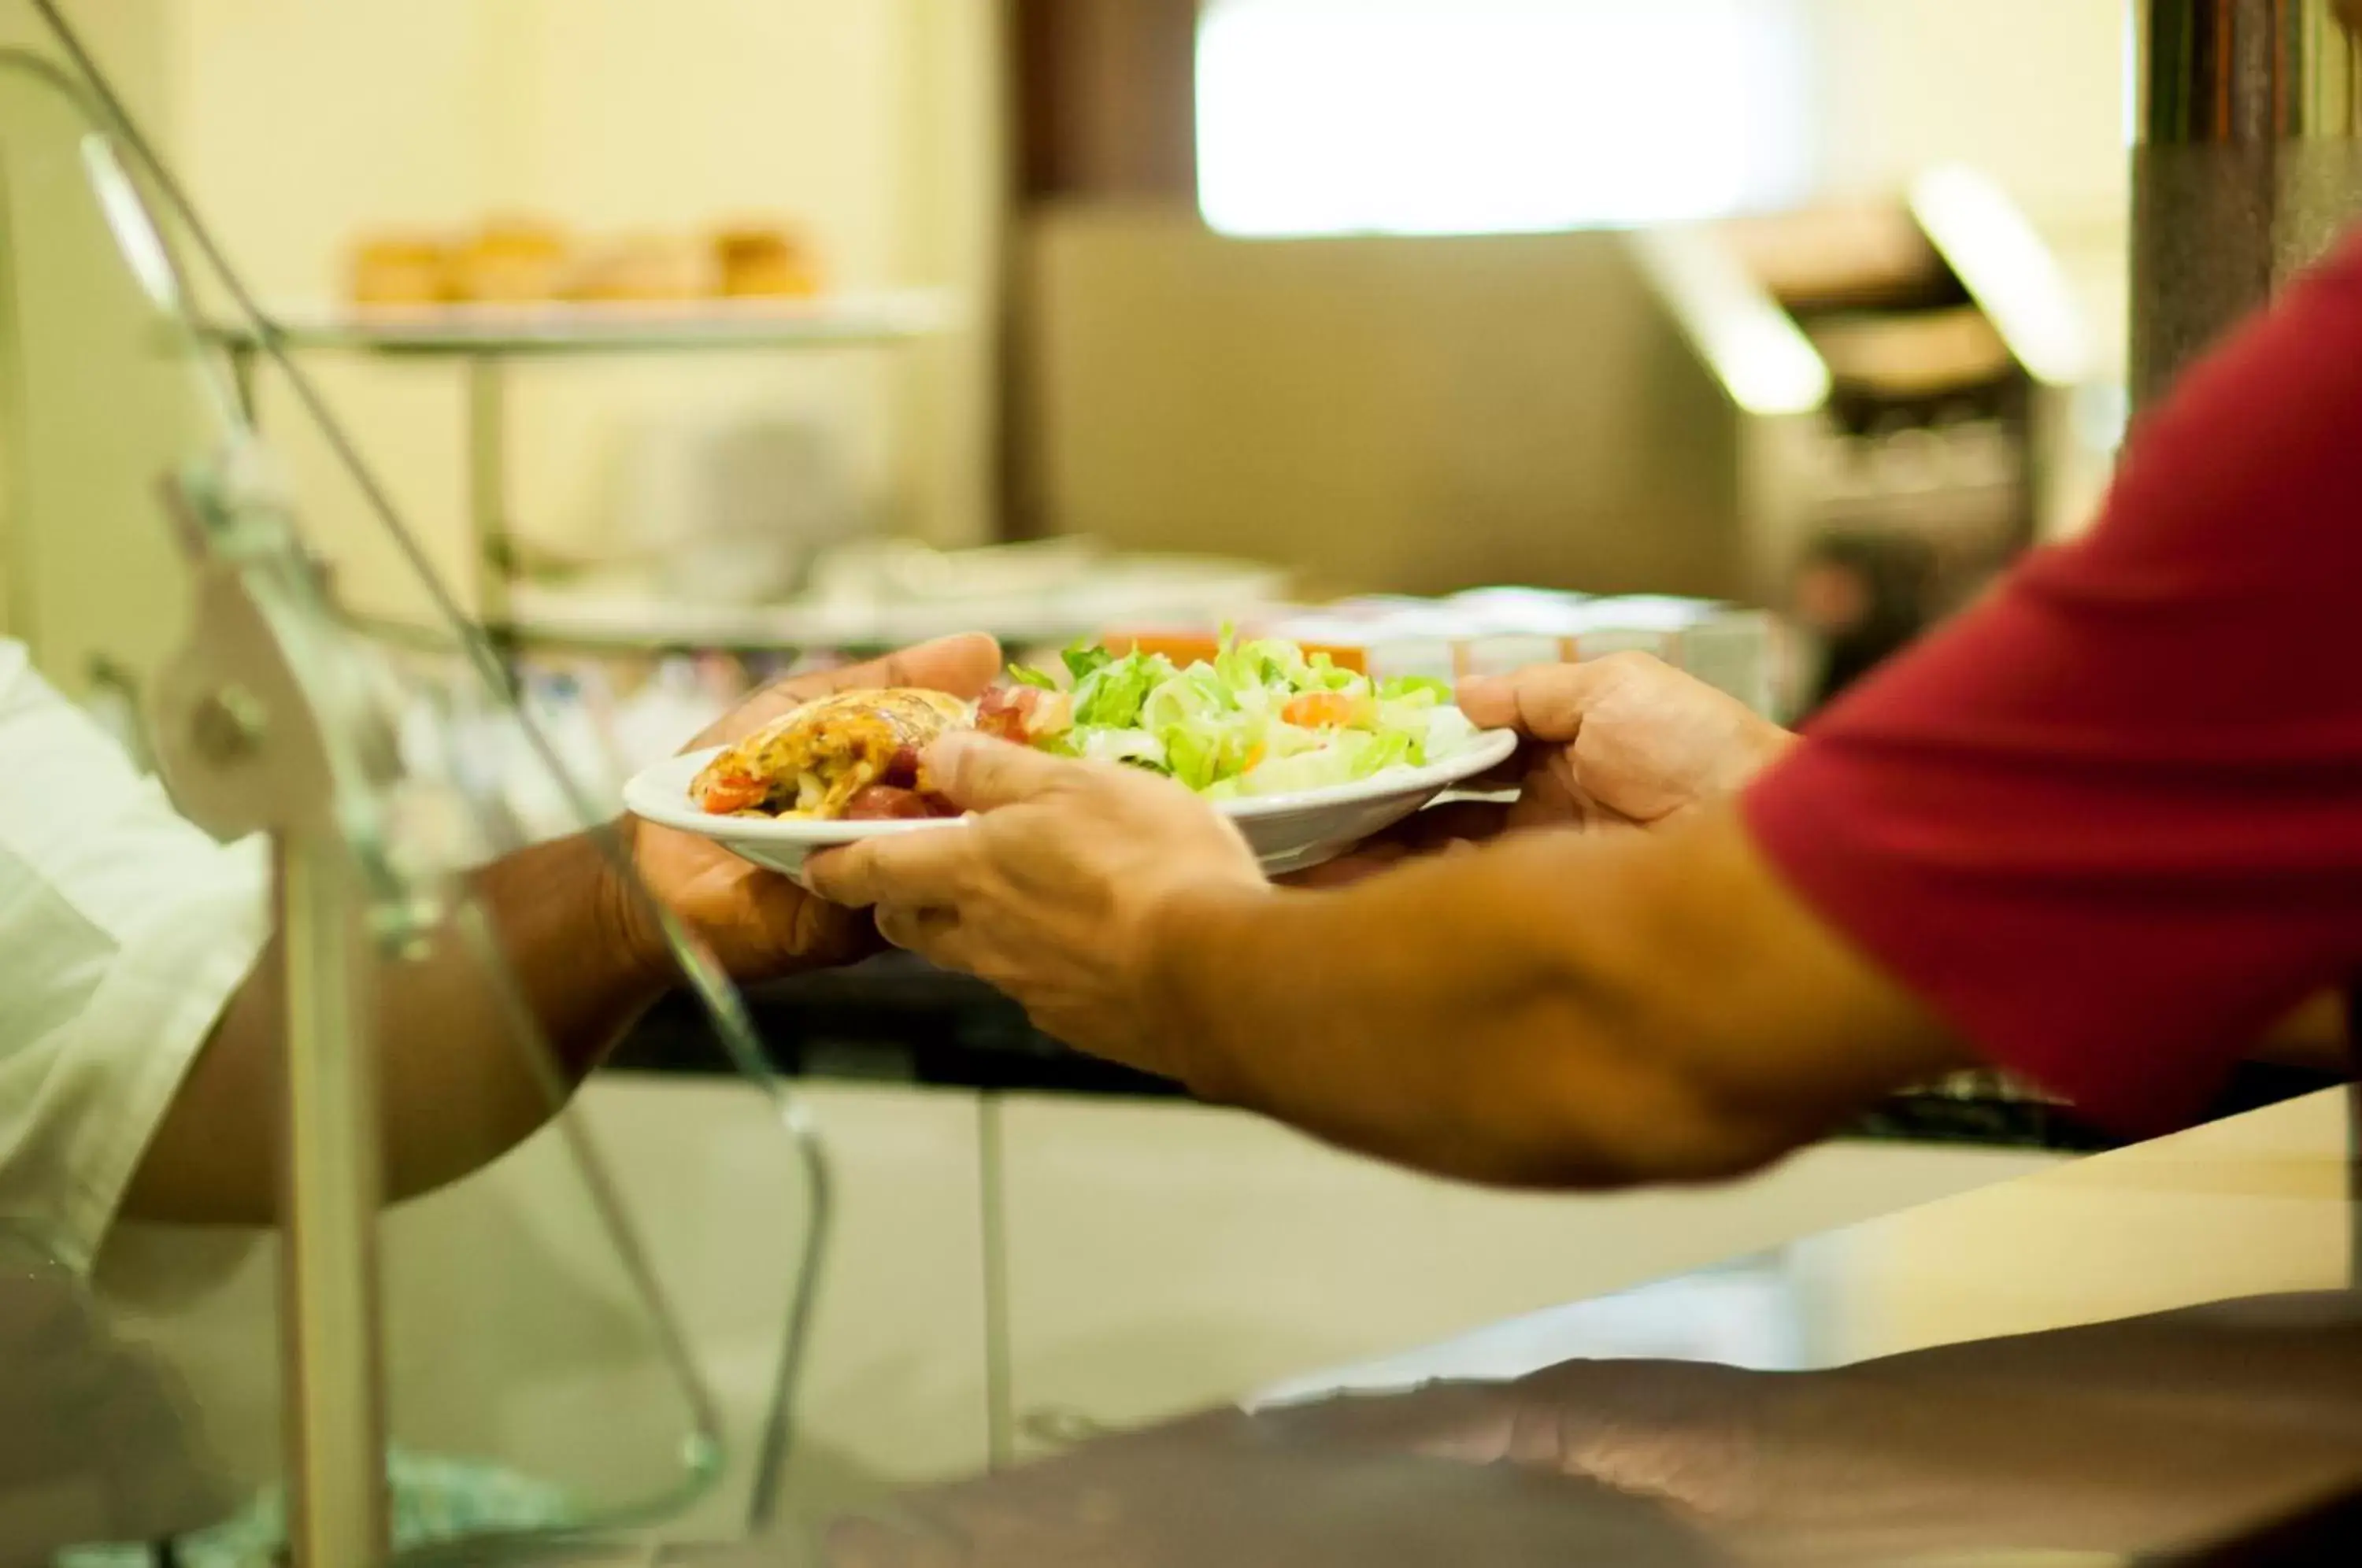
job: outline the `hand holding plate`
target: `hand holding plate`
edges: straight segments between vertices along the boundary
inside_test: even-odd
[[[877,937],[867,922],[811,897],[791,881],[750,864],[712,838],[629,817],[623,827],[635,865],[647,887],[708,943],[734,977],[753,979],[851,961],[874,950]],[[701,736],[693,747],[709,747],[735,740],[804,703],[833,692],[889,686],[925,688],[973,699],[995,679],[1000,668],[1000,650],[989,636],[971,635],[943,639],[906,649],[874,662],[788,679],[758,693]],[[629,938],[653,955],[663,952],[649,911],[638,896],[619,899]]]
[[[873,908],[888,940],[940,964],[977,975],[1022,1003],[1039,1028],[1076,1047],[1153,1072],[1171,1072],[1174,1060],[1152,988],[1150,961],[1164,911],[1190,900],[1271,897],[1253,850],[1219,812],[1178,785],[1120,765],[1070,761],[968,733],[937,741],[926,759],[936,788],[975,816],[964,828],[868,839],[811,858],[805,874],[813,890],[835,902]]]

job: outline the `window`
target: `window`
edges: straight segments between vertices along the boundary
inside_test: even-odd
[[[1199,204],[1215,229],[1239,236],[1494,233],[1625,226],[1709,217],[1778,204],[1803,193],[1808,170],[1805,45],[1793,0],[1208,0],[1198,40]]]

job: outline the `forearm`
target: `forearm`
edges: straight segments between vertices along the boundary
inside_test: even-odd
[[[2352,1476],[2362,1421],[2352,1406],[2362,1353],[2340,1297],[2275,1297],[1918,1351],[1827,1372],[1764,1379],[1749,1408],[1750,1427],[1767,1459],[1741,1524],[1771,1540],[1788,1530],[1878,1560],[1993,1546],[1997,1513],[2058,1548],[2136,1551],[2215,1533],[2300,1501]]]
[[[382,964],[371,978],[389,1198],[409,1196],[456,1179],[495,1158],[545,1123],[621,1033],[664,989],[668,969],[624,911],[625,893],[600,845],[579,836],[520,851],[478,872],[473,889],[522,1001],[537,1021],[552,1058],[535,1063],[478,944],[447,927],[422,958]],[[275,939],[253,975],[230,1003],[153,1139],[126,1200],[131,1217],[190,1222],[266,1223],[277,1210],[283,1008],[280,948]]]
[[[2353,1065],[2349,1016],[2346,998],[2337,993],[2323,993],[2275,1026],[2249,1054],[2257,1061],[2336,1074],[2349,1071]]]
[[[1264,1413],[1255,1421],[1285,1442],[1374,1447],[1564,1475],[1669,1501],[1715,1531],[1772,1550],[1805,1543],[1813,1560],[1883,1562],[1983,1548],[2036,1518],[2048,1546],[2137,1547],[2126,1529],[2196,1534],[2256,1515],[2276,1496],[2304,1496],[2351,1474],[2362,1427],[2352,1396],[2362,1369],[2354,1304],[2339,1295],[2275,1298],[1920,1351],[1831,1370],[1772,1375],[1704,1363],[1612,1359],[1568,1362],[1504,1384],[1437,1384],[1401,1397],[1350,1398]]]
[[[1409,1165],[1505,1183],[1530,1174],[1502,1145],[1535,1142],[1499,1124],[1536,1108],[1539,1065],[1520,1046],[1538,1032],[1545,984],[1526,965],[1464,927],[1490,925],[1475,890],[1482,873],[1469,857],[1442,875],[1422,864],[1344,891],[1294,893],[1176,905],[1158,934],[1160,1000],[1170,1021],[1174,1060],[1191,1088],[1207,1098],[1274,1116],[1344,1145]],[[1398,909],[1406,887],[1439,885],[1450,904],[1406,920]],[[1450,928],[1459,935],[1435,962],[1433,932]]]
[[[1669,868],[1664,840],[1643,834],[1548,834],[1510,841],[1482,853],[1411,867],[1347,890],[1212,900],[1173,907],[1158,933],[1156,985],[1175,1062],[1200,1094],[1279,1117],[1339,1143],[1446,1175],[1508,1185],[1576,1188],[1727,1176],[1768,1161],[1945,1056],[1883,998],[1865,1005],[1864,1029],[1750,1035],[1752,1017],[1781,1010],[1768,989],[1820,983],[1815,954],[1788,965],[1750,951],[1747,898],[1666,902],[1667,874],[1709,886],[1728,869],[1700,861],[1701,842],[1685,841]],[[1884,1034],[1903,1039],[1905,1049],[1871,1044]]]

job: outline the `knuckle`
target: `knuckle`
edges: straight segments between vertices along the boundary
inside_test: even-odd
[[[1595,668],[1604,673],[1618,675],[1636,675],[1667,668],[1658,656],[1645,651],[1628,649],[1610,654],[1592,662]]]

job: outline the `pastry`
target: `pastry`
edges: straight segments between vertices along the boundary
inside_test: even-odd
[[[819,271],[807,246],[787,231],[773,228],[742,227],[723,231],[715,237],[713,247],[719,293],[727,297],[807,298],[820,293]]]
[[[448,247],[438,239],[418,236],[385,236],[362,241],[354,248],[349,263],[348,286],[351,302],[362,307],[433,305],[443,302],[450,296],[452,256]]]
[[[529,220],[503,219],[486,224],[458,253],[454,267],[454,296],[464,301],[489,303],[537,303],[561,298],[565,292],[570,250],[562,230]]]

